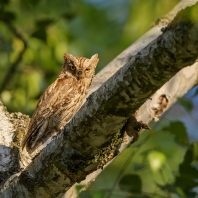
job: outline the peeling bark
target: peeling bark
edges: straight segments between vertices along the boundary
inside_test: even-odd
[[[85,179],[87,175],[96,170],[102,162],[106,163],[111,160],[110,155],[115,156],[122,142],[122,134],[120,134],[120,130],[128,118],[139,109],[137,118],[147,122],[156,116],[153,106],[159,107],[159,99],[162,94],[166,94],[169,101],[168,107],[174,99],[172,94],[167,93],[167,89],[159,89],[169,80],[168,86],[173,86],[174,79],[177,79],[175,85],[179,91],[178,83],[178,75],[172,78],[179,70],[194,63],[198,55],[198,24],[193,19],[184,17],[186,12],[188,12],[192,9],[198,9],[198,4],[182,11],[163,31],[161,35],[159,31],[161,27],[157,27],[157,34],[150,35],[147,41],[149,43],[146,47],[142,45],[140,49],[132,50],[126,55],[122,54],[122,59],[118,58],[97,75],[95,79],[95,87],[91,87],[93,92],[79,111],[70,122],[65,127],[64,131],[50,142],[41,152],[35,155],[29,156],[24,152],[20,151],[21,160],[20,167],[26,168],[19,172],[17,168],[17,173],[11,177],[1,187],[1,197],[61,197],[72,185]],[[192,81],[189,80],[184,86],[179,94],[183,94],[197,82],[197,64],[189,68],[187,73],[179,72],[185,81],[190,77]],[[5,126],[12,126],[7,131],[13,131],[13,126],[9,120]],[[29,120],[24,117],[24,129]],[[118,64],[117,71],[111,69]],[[31,164],[30,161],[31,156],[33,158]],[[4,112],[4,116],[6,119],[6,113]],[[158,93],[153,95],[156,91]]]

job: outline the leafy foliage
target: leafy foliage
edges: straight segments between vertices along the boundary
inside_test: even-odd
[[[185,154],[183,161],[179,166],[179,175],[175,177],[175,182],[172,184],[171,184],[160,186],[159,187],[164,190],[167,190],[174,193],[181,197],[194,197],[196,196],[196,192],[193,192],[193,188],[197,187],[198,183],[197,181],[198,177],[198,172],[197,168],[193,165],[194,160],[197,160],[197,147],[198,143],[195,143],[190,146],[189,147]]]
[[[197,187],[198,175],[197,163],[198,155],[198,142],[190,144],[184,124],[178,121],[173,121],[167,122],[163,124],[152,131],[146,131],[140,136],[140,140],[125,150],[123,154],[116,158],[110,166],[108,166],[90,187],[86,193],[93,193],[92,198],[95,193],[105,198],[127,197],[133,198],[142,197],[155,197],[160,198],[167,197],[167,198],[176,196],[181,197],[195,197],[197,193],[193,190]],[[106,194],[104,190],[101,189],[106,188]],[[130,159],[132,161],[128,163]],[[122,169],[122,172],[118,171]]]

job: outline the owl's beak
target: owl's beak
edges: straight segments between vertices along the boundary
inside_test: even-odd
[[[83,72],[82,71],[78,71],[78,79],[81,79],[83,76]]]

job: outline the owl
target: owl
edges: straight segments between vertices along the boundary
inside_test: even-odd
[[[39,100],[34,113],[29,124],[28,131],[24,139],[22,144],[22,148],[26,147],[27,153],[32,153],[35,149],[41,145],[46,141],[52,136],[60,131],[77,112],[81,106],[89,88],[95,73],[95,69],[99,60],[97,53],[90,58],[92,59],[86,59],[88,58],[74,56],[70,54],[64,54],[64,60],[65,60],[60,73],[54,83],[49,86]]]

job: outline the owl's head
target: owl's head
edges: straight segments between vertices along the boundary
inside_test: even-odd
[[[83,57],[74,56],[70,54],[64,54],[65,63],[64,64],[62,70],[62,72],[68,72],[70,73],[78,79],[78,80],[86,78],[91,79],[92,79],[95,73],[95,69],[99,60],[98,55],[98,54],[93,55],[90,59]]]

